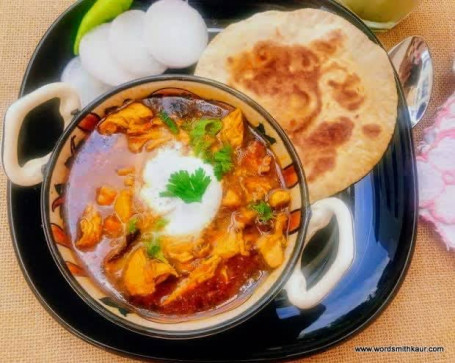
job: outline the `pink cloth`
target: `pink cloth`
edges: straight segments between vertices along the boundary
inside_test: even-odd
[[[418,147],[417,165],[419,182],[419,213],[422,218],[432,223],[446,245],[448,249],[455,249],[455,94],[453,94],[439,110],[436,116],[434,124],[425,130],[423,140]]]

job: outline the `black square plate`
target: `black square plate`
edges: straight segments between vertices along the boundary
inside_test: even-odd
[[[356,254],[353,266],[336,289],[315,308],[303,311],[289,305],[284,294],[280,295],[262,311],[242,325],[215,336],[191,341],[172,341],[155,339],[134,333],[105,320],[82,301],[66,282],[52,259],[46,243],[41,224],[40,207],[40,186],[23,188],[8,184],[9,218],[15,250],[23,272],[30,287],[47,311],[68,330],[90,343],[116,353],[136,358],[192,361],[273,360],[302,356],[323,350],[353,335],[373,320],[393,298],[405,274],[413,252],[417,214],[416,174],[410,123],[405,102],[398,83],[399,103],[397,128],[390,146],[379,165],[367,176],[340,195],[350,206],[355,218]],[[76,30],[81,18],[94,1],[82,0],[70,7],[49,29],[36,49],[25,74],[20,94],[21,96],[47,83],[58,81],[63,68],[72,57],[72,46]],[[321,8],[338,14],[354,24],[369,36],[374,42],[379,42],[360,20],[332,0],[285,0],[281,1],[259,0],[190,1],[191,5],[201,11],[212,31],[258,12],[275,9],[290,10],[305,7]],[[57,118],[56,103],[51,102],[30,113],[21,137],[20,158],[25,159],[42,155],[52,148],[61,131]],[[334,236],[334,228],[317,235],[315,245],[325,246]],[[150,1],[136,0],[133,7],[145,9]],[[324,268],[324,258],[317,268]],[[315,248],[314,255],[322,252]],[[302,263],[309,267],[308,259]]]

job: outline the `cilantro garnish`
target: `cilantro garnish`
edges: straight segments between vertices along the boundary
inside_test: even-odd
[[[199,168],[192,174],[185,170],[181,170],[171,174],[166,187],[166,191],[160,193],[160,196],[167,197],[176,197],[181,199],[186,203],[201,202],[203,196],[207,188],[211,181],[211,179],[202,168]]]
[[[210,163],[214,166],[214,171],[217,179],[221,180],[222,176],[231,170],[233,165],[232,162],[232,149],[230,145],[225,145],[219,150],[212,154],[210,149],[216,140],[215,136],[221,131],[223,124],[221,120],[207,119],[203,119],[195,122],[189,132],[191,145],[196,155],[201,157],[206,161]]]
[[[256,211],[258,214],[259,221],[263,222],[263,223],[268,221],[273,218],[273,213],[271,208],[265,201],[261,201],[257,203],[250,205],[250,208]]]
[[[147,242],[145,244],[146,250],[149,257],[157,259],[163,261],[163,262],[167,262],[167,260],[164,255],[162,251],[161,246],[160,238],[154,235],[152,235],[151,239]]]
[[[173,134],[177,134],[179,133],[179,129],[177,124],[176,123],[165,111],[161,111],[159,114],[159,116],[162,121],[170,130]]]
[[[224,174],[228,173],[232,169],[233,165],[232,160],[232,148],[228,143],[219,150],[213,154],[213,159],[212,163],[214,167],[214,173],[218,180],[221,180]]]
[[[217,179],[221,180],[224,174],[225,174],[231,170],[233,166],[232,159],[232,147],[228,144],[224,145],[220,150],[213,152],[210,150],[212,146],[216,141],[216,135],[221,131],[223,124],[221,120],[213,119],[203,119],[196,121],[187,128],[189,129],[190,143],[193,148],[195,155],[200,157],[214,167],[214,172]]]
[[[221,120],[209,119],[203,119],[196,121],[189,135],[193,138],[199,138],[205,136],[205,135],[214,136],[221,130],[223,125]]]
[[[195,122],[192,126],[192,128],[189,133],[191,146],[192,146],[194,151],[197,156],[201,156],[206,159],[209,158],[209,149],[214,142],[216,134],[221,130],[223,125],[221,120],[202,119]]]

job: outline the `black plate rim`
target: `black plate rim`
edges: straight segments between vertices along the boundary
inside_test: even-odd
[[[202,360],[184,360],[159,357],[155,357],[148,355],[143,355],[125,351],[100,342],[80,332],[65,321],[47,304],[46,300],[39,292],[33,284],[32,280],[27,271],[18,247],[15,228],[13,223],[12,188],[12,184],[8,179],[7,184],[7,197],[8,219],[13,248],[21,270],[26,282],[37,299],[46,311],[63,327],[76,336],[90,344],[109,352],[125,357],[137,359],[182,362],[196,362]],[[412,223],[412,235],[409,240],[409,249],[405,259],[404,266],[391,291],[374,313],[356,328],[342,335],[338,338],[321,346],[303,352],[291,353],[274,360],[284,361],[288,359],[304,357],[323,352],[338,345],[360,333],[373,323],[384,311],[393,300],[399,291],[408,272],[411,261],[415,250],[417,230],[418,215],[414,212],[414,217]],[[49,27],[44,34],[37,45],[29,61],[21,83],[18,98],[25,96],[25,82],[30,72],[31,67],[36,57],[38,52],[48,35],[54,28],[67,14],[80,5],[85,0],[78,0],[61,13]],[[411,156],[411,167],[415,182],[413,190],[414,198],[414,210],[417,210],[418,202],[418,184],[416,173],[415,151],[412,146],[409,151]],[[406,139],[414,146],[411,124],[408,119],[405,135]],[[271,359],[265,358],[244,359],[238,361],[268,361]],[[396,87],[400,97],[406,105],[406,102],[401,87]],[[335,7],[342,8],[342,6],[333,0],[326,0],[334,5]],[[360,18],[348,10],[353,18],[360,22]],[[217,362],[225,362],[222,359]]]

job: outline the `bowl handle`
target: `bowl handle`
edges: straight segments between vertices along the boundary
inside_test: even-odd
[[[44,86],[19,99],[9,107],[6,113],[4,121],[4,131],[2,153],[2,159],[5,172],[9,179],[15,184],[22,186],[32,186],[38,184],[43,181],[42,167],[46,164],[50,157],[51,153],[28,161],[21,167],[18,161],[18,141],[19,135],[24,119],[30,111],[47,101],[56,98],[60,98],[60,106],[59,111],[63,119],[65,129],[73,117],[73,113],[81,107],[80,99],[76,89],[65,83],[53,83]]]
[[[335,287],[350,267],[354,257],[354,245],[353,220],[350,212],[348,208],[340,199],[334,198],[328,198],[316,202],[311,206],[312,214],[305,242],[305,247],[309,241],[317,231],[327,226],[334,214],[338,225],[339,234],[337,255],[328,270],[319,280],[315,285],[308,289],[306,280],[301,269],[301,259],[300,257],[293,273],[285,286],[289,300],[294,305],[301,309],[307,309],[315,306]]]

